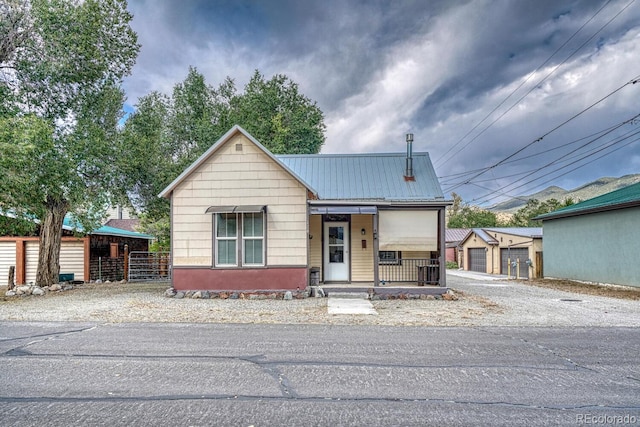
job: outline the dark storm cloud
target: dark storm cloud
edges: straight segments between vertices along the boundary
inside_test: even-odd
[[[133,24],[143,46],[132,76],[124,83],[130,104],[153,89],[169,94],[174,84],[185,78],[189,65],[196,66],[212,86],[221,83],[226,76],[234,78],[240,91],[256,68],[267,77],[282,72],[299,84],[302,92],[317,102],[326,116],[327,140],[323,152],[402,151],[406,131],[416,134],[415,150],[428,150],[436,161],[438,175],[443,176],[491,166],[640,73],[640,6],[633,3],[581,49],[583,44],[628,4],[630,0],[520,1],[291,1],[170,1],[130,0],[129,8],[135,16]],[[606,102],[528,149],[520,161],[502,165],[477,183],[493,188],[509,185],[509,175],[533,170],[572,149],[561,149],[565,142],[622,121],[636,111],[639,85],[621,91]],[[557,185],[640,171],[638,143],[561,179]],[[477,134],[531,88],[533,92],[481,134]],[[549,57],[604,5],[604,9],[554,57]],[[481,191],[478,186],[463,186],[457,192],[472,197]],[[490,117],[486,116],[511,94],[511,98]],[[461,152],[447,150],[460,141]],[[475,126],[479,127],[465,139],[460,139]],[[443,163],[447,152],[456,156]]]

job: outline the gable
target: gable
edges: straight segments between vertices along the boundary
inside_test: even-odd
[[[186,169],[170,184],[159,194],[159,197],[169,198],[175,189],[192,175],[202,169],[206,171],[207,167],[202,165],[209,162],[210,158],[224,147],[227,147],[227,153],[229,153],[228,145],[234,139],[234,151],[239,143],[241,148],[238,154],[242,154],[244,149],[253,146],[258,151],[251,151],[251,155],[261,152],[284,171],[294,179],[307,188],[311,193],[315,194],[315,191],[305,182],[280,161],[269,151],[243,129],[239,126],[235,125],[193,163]],[[231,163],[242,163],[241,162],[242,157],[237,157],[238,162],[233,161],[229,159]],[[247,157],[244,160],[252,161],[251,157]],[[241,140],[235,139],[239,136],[243,136]]]

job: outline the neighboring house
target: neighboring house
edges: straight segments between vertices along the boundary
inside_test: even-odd
[[[470,229],[466,228],[461,228],[451,229],[447,228],[445,232],[446,234],[446,262],[456,262],[460,266],[462,266],[461,249],[460,251],[459,246],[462,241],[469,233]]]
[[[171,200],[171,230],[173,286],[177,289],[230,290],[303,289],[307,287],[311,272],[322,282],[352,283],[413,282],[445,286],[445,207],[450,203],[445,200],[427,153],[411,153],[409,142],[408,154],[298,155],[274,155],[239,126],[235,126],[171,183],[160,195]]]
[[[149,241],[153,237],[148,235],[105,225],[81,237],[77,236],[80,232],[71,222],[69,218],[65,218],[63,226],[63,235],[61,239],[60,264],[60,273],[65,279],[69,279],[73,274],[73,280],[87,282],[98,279],[107,280],[120,280],[124,278],[125,252],[138,251],[147,251]],[[37,269],[39,249],[39,237],[23,236],[0,236],[0,283],[7,283],[10,267],[15,266],[15,284],[35,283]]]
[[[548,277],[601,283],[636,286],[640,286],[640,265],[637,255],[640,251],[640,182],[620,189],[534,218],[543,221],[545,238],[544,243],[545,260],[544,275]]]
[[[534,227],[532,228],[474,228],[470,230],[460,244],[463,259],[460,265],[466,270],[492,274],[501,274],[519,278],[537,278],[542,276],[542,228]]]

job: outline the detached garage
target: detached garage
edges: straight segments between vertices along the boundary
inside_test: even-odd
[[[461,266],[465,270],[491,274],[500,274],[522,279],[542,277],[542,228],[534,227],[530,228],[472,228],[458,246],[462,249],[464,261]]]

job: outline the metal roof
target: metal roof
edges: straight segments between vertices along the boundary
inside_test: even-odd
[[[468,234],[470,230],[469,228],[457,228],[451,229],[447,228],[445,231],[445,242],[459,242],[465,239]]]
[[[443,193],[429,157],[428,153],[413,153],[413,171],[416,181],[406,181],[404,177],[406,166],[406,155],[402,153],[374,153],[372,154],[327,154],[305,155],[276,155],[275,157],[315,190],[319,199],[332,200],[364,200],[409,202],[432,201],[444,201]]]
[[[546,220],[558,218],[574,216],[583,214],[613,210],[636,206],[640,206],[640,183],[636,183],[591,199],[568,206],[546,214],[533,218],[537,220]]]
[[[501,228],[478,228],[466,229],[469,230],[465,237],[461,241],[461,243],[465,241],[474,233],[481,239],[487,243],[493,245],[498,245],[499,243],[494,236],[489,233],[496,233],[509,234],[515,236],[531,238],[543,238],[543,231],[541,227],[503,227]]]
[[[78,223],[69,215],[66,215],[63,221],[63,229],[69,231],[89,234],[94,235],[103,235],[123,237],[137,238],[150,240],[154,238],[153,236],[147,234],[118,228],[106,225],[104,225],[90,232],[85,232],[82,226]]]
[[[543,235],[543,229],[540,227],[513,227],[491,228],[486,228],[482,228],[487,232],[495,232],[517,236],[523,237],[534,238],[541,238]]]

